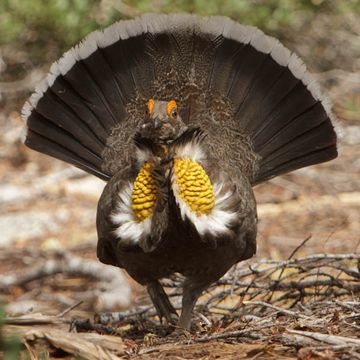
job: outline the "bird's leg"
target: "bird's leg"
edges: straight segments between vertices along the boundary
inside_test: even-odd
[[[204,290],[208,288],[216,279],[206,280],[208,281],[197,281],[191,278],[187,278],[184,283],[183,287],[182,310],[181,315],[179,321],[179,326],[186,330],[190,330],[192,312],[195,306],[198,299]]]
[[[161,320],[163,316],[167,320],[168,324],[175,324],[178,317],[177,313],[168,298],[168,297],[160,283],[156,280],[148,283],[147,286],[147,290]]]

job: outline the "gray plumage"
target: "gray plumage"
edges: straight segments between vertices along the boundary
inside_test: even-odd
[[[23,117],[27,125],[25,144],[31,148],[68,162],[107,181],[107,185],[99,202],[97,224],[99,237],[98,254],[101,261],[122,267],[139,282],[148,286],[148,291],[159,313],[171,321],[175,311],[157,281],[178,271],[185,275],[183,309],[180,324],[188,329],[192,309],[200,293],[225,273],[234,263],[253,256],[256,246],[256,206],[251,186],[278,175],[306,166],[330,160],[337,156],[336,137],[331,120],[332,116],[329,103],[310,76],[301,60],[273,38],[266,36],[258,29],[241,25],[225,17],[212,17],[204,18],[193,15],[145,15],[134,20],[118,22],[101,32],[94,32],[52,66],[46,81],[38,88],[23,109]],[[221,183],[223,192],[231,195],[226,201],[225,212],[237,214],[221,235],[210,231],[201,232],[191,219],[182,215],[172,182],[174,159],[177,155],[176,140],[190,143],[194,142],[205,155],[200,163],[214,184]],[[150,226],[150,235],[139,235],[138,242],[127,242],[114,230],[115,226],[112,216],[119,205],[125,187],[134,183],[141,166],[136,154],[141,146],[145,147],[154,165],[152,172],[157,187],[158,195]],[[164,101],[159,109],[174,98],[182,125],[174,130],[175,138],[165,146],[167,151],[162,154],[154,139],[138,144],[134,138],[146,119],[146,103],[151,98]]]

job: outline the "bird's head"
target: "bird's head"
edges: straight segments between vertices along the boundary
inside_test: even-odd
[[[147,104],[147,110],[145,119],[141,126],[140,134],[144,138],[150,139],[152,141],[157,144],[169,144],[180,136],[186,128],[179,114],[175,100],[165,101],[150,99]]]

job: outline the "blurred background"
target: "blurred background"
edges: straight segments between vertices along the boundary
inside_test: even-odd
[[[20,114],[23,103],[46,73],[53,62],[90,32],[104,27],[117,20],[128,19],[146,12],[190,12],[202,15],[226,15],[239,22],[256,26],[265,32],[279,38],[286,46],[300,55],[333,103],[341,135],[339,159],[329,163],[304,169],[272,180],[255,188],[259,208],[258,257],[286,258],[307,236],[312,238],[300,249],[298,254],[342,252],[358,252],[360,239],[360,3],[356,0],[213,0],[126,0],[0,0],[0,275],[0,299],[7,304],[7,312],[12,314],[23,313],[31,309],[40,309],[54,312],[59,307],[71,305],[76,299],[84,300],[81,310],[87,311],[122,308],[134,302],[141,303],[142,290],[129,280],[121,278],[123,289],[129,285],[133,293],[122,290],[123,297],[117,302],[105,305],[98,298],[96,303],[87,296],[91,289],[106,292],[101,286],[74,274],[62,274],[60,270],[53,276],[33,277],[25,286],[4,281],[4,275],[17,274],[37,267],[56,254],[67,254],[91,261],[96,259],[96,234],[95,223],[96,203],[105,183],[59,161],[31,151],[24,147],[21,142],[23,127]]]

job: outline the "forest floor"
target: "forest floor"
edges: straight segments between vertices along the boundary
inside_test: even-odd
[[[18,88],[2,94],[0,118],[0,300],[4,305],[5,314],[0,321],[0,347],[8,357],[17,353],[17,338],[23,343],[21,358],[41,359],[48,358],[123,359],[271,359],[360,359],[360,250],[360,74],[349,71],[333,70],[316,76],[333,101],[340,131],[340,156],[334,161],[304,169],[276,178],[255,188],[259,217],[258,252],[254,258],[237,266],[203,296],[197,309],[197,326],[194,332],[172,335],[159,322],[143,289],[118,269],[101,265],[96,259],[96,236],[95,223],[96,205],[104,183],[58,161],[29,150],[21,142],[23,127],[19,112],[28,90],[17,83]],[[178,305],[178,277],[164,283]],[[116,320],[106,315],[106,311],[122,311]],[[36,73],[26,81],[38,81]]]

